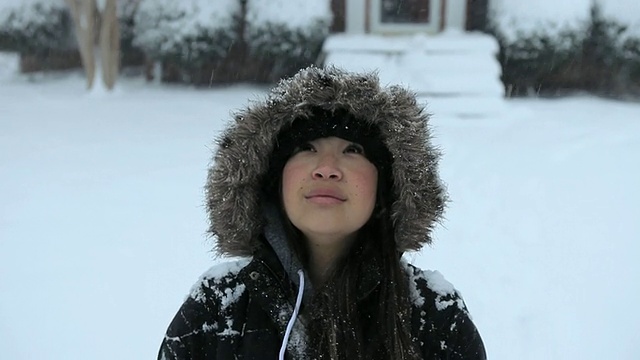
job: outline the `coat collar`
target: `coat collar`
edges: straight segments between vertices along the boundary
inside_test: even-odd
[[[297,279],[291,275],[292,271],[286,271],[278,256],[272,247],[263,239],[262,244],[256,251],[254,255],[254,262],[261,263],[260,272],[262,273],[269,274],[280,289],[282,289],[287,300],[290,304],[294,304],[299,285]],[[374,292],[379,285],[382,274],[379,264],[373,261],[366,261],[363,268],[358,275],[357,285],[358,301],[362,301]],[[314,295],[313,290],[309,291],[305,291],[305,303]]]
[[[279,337],[283,340],[289,322],[293,315],[295,301],[298,289],[283,267],[276,253],[268,244],[264,238],[261,245],[256,251],[252,261],[239,272],[238,277],[245,285],[250,297],[250,301],[255,302],[266,314],[277,330]],[[370,296],[379,285],[380,272],[379,267],[371,261],[366,263],[365,267],[358,278],[358,303],[362,302]],[[292,359],[306,359],[304,343],[306,344],[307,336],[306,321],[299,316],[294,325],[290,340],[287,345],[287,352],[292,355]]]

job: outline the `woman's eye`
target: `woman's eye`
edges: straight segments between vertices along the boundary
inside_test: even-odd
[[[345,150],[346,154],[347,153],[364,154],[364,149],[361,145],[357,144],[353,143],[355,144],[350,144]]]
[[[301,152],[310,151],[315,151],[315,148],[310,143],[306,143],[295,147],[294,150],[294,154]]]

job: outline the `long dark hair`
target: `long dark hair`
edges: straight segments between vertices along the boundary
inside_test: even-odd
[[[411,326],[411,306],[409,300],[408,279],[400,263],[401,254],[397,251],[394,235],[394,229],[389,213],[392,187],[389,169],[379,169],[376,204],[374,212],[368,222],[360,229],[356,240],[350,249],[336,264],[330,273],[326,281],[317,288],[310,305],[303,313],[308,320],[308,349],[312,359],[390,359],[422,359],[412,341]],[[309,256],[302,233],[293,226],[286,218],[280,201],[281,212],[285,220],[285,228],[290,246],[307,269]],[[364,274],[371,276],[370,271],[373,267],[375,275],[379,276],[375,289],[362,300],[358,285]]]

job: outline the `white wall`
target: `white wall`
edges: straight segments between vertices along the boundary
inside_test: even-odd
[[[461,31],[464,31],[466,26],[467,1],[463,0],[446,0],[446,5],[445,22],[447,30],[453,29]]]
[[[365,33],[365,19],[366,13],[365,0],[346,0],[346,27],[345,32],[351,34],[361,34]]]

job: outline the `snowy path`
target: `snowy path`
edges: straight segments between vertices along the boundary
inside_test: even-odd
[[[138,82],[124,82],[116,95],[103,97],[87,96],[82,92],[82,78],[72,76],[61,79],[42,79],[36,84],[13,78],[0,81],[0,344],[7,359],[132,359],[153,358],[165,328],[193,282],[210,266],[202,191],[213,138],[229,117],[229,112],[265,90],[247,86],[201,91],[180,87],[154,87]],[[509,102],[509,118],[485,120],[434,118],[436,141],[445,153],[441,170],[452,196],[446,223],[437,230],[436,244],[419,255],[408,255],[418,266],[439,270],[462,291],[485,340],[491,359],[638,359],[640,326],[640,267],[636,259],[640,253],[640,106],[590,98],[561,100],[524,100]]]

